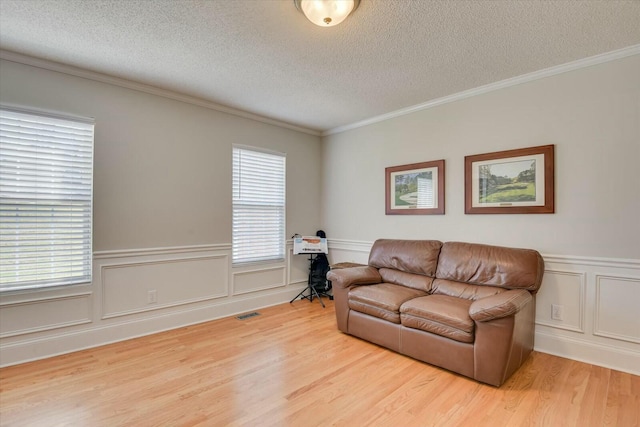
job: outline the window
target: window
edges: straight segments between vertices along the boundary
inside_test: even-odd
[[[243,148],[233,147],[233,201],[232,260],[234,264],[241,263],[284,259],[285,247],[285,155]]]
[[[0,112],[0,291],[47,287],[91,282],[92,268],[92,204],[93,140],[94,126],[92,122],[65,119],[22,111],[2,108]]]

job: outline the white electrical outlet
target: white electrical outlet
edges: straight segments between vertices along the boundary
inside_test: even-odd
[[[153,289],[155,290],[149,290],[148,293],[148,304],[156,304],[157,302],[157,290]]]
[[[562,321],[563,319],[563,305],[552,304],[551,311],[551,315],[552,319]]]

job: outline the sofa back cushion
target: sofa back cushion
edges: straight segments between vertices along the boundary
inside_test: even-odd
[[[435,279],[433,282],[431,292],[435,295],[444,295],[473,301],[507,291],[508,289],[492,286],[471,284],[442,279]]]
[[[431,277],[417,274],[409,273],[393,269],[385,268],[381,268],[378,270],[383,282],[395,284],[427,292],[431,292],[432,284],[434,279]]]
[[[525,289],[535,293],[540,286],[544,269],[544,262],[540,254],[536,250],[511,248],[459,242],[447,242],[442,246],[438,262],[436,278],[479,285],[485,285],[513,289]]]
[[[442,246],[442,242],[434,240],[402,240],[380,239],[374,242],[369,257],[368,265],[378,268],[388,268],[410,273],[434,277],[438,263],[438,257]]]

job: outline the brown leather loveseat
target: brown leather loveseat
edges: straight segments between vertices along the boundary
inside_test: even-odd
[[[521,366],[533,349],[534,336],[535,294],[540,286],[544,269],[543,259],[537,251],[458,242],[443,242],[431,240],[381,240],[374,242],[367,266],[333,270],[326,277],[332,282],[338,328],[342,331],[422,361],[450,370],[484,383],[500,386]]]

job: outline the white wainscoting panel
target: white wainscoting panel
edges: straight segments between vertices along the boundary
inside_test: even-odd
[[[594,334],[599,336],[628,341],[635,343],[640,343],[640,278],[602,275],[596,275],[596,297]]]
[[[538,351],[640,375],[640,260],[548,255],[543,255],[545,262],[545,273],[541,287],[536,297],[536,317],[535,350]],[[353,241],[338,239],[329,239],[330,263],[347,262],[366,263],[373,242]],[[552,319],[551,304],[562,306],[562,319]]]
[[[228,296],[228,256],[226,254],[195,257],[166,259],[156,261],[130,262],[101,265],[101,279],[103,294],[103,319],[108,318],[223,297]],[[150,292],[155,296],[150,300]]]
[[[48,331],[91,322],[91,292],[83,292],[82,293],[70,294],[52,297],[25,299],[9,302],[3,301],[0,305],[0,338],[16,336],[38,332]],[[24,313],[30,313],[26,317]]]
[[[231,244],[213,244],[181,247],[132,249],[94,253],[93,284],[12,292],[0,296],[0,366],[6,366],[49,357],[238,314],[289,301],[306,285],[307,263],[302,257],[292,258],[289,250],[287,259],[278,264],[254,265],[242,268],[231,268]],[[156,291],[151,302],[149,291]]]
[[[542,285],[536,297],[536,323],[542,325],[583,333],[584,333],[584,313],[586,289],[586,273],[582,272],[576,272],[553,270],[546,269],[544,275]],[[562,311],[562,319],[554,319],[552,315],[552,305],[559,306]]]
[[[273,289],[285,286],[286,282],[286,269],[284,265],[278,265],[271,267],[264,267],[253,269],[238,271],[233,271],[233,295],[240,295],[258,291]]]

